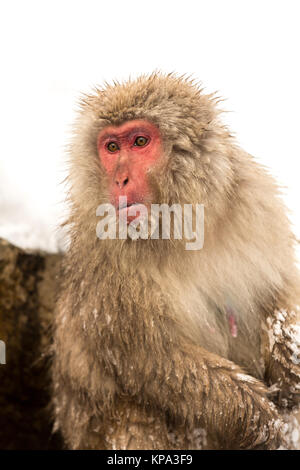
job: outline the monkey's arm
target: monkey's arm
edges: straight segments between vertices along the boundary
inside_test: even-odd
[[[275,384],[278,391],[275,399],[277,404],[282,407],[292,407],[300,404],[300,334],[299,307],[294,310],[276,309],[274,314],[267,319],[267,324],[269,340],[269,346],[267,362],[267,372],[266,370],[267,382],[271,385]]]
[[[161,327],[151,334],[156,340],[155,345],[148,343],[145,334],[145,344],[141,347],[139,357],[125,357],[122,372],[118,378],[121,388],[128,394],[143,398],[153,406],[158,407],[179,421],[185,422],[191,427],[203,427],[216,441],[218,448],[263,449],[270,449],[277,448],[280,444],[280,422],[274,405],[267,399],[266,390],[262,383],[251,377],[244,374],[242,370],[233,363],[192,344],[172,338],[165,328]]]

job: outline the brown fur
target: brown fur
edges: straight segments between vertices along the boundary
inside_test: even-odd
[[[274,398],[277,403],[291,405],[299,399],[299,366],[290,361],[291,351],[285,339],[290,331],[287,324],[296,321],[296,306],[299,301],[299,274],[295,266],[294,240],[277,185],[267,172],[239,147],[219,119],[215,98],[206,95],[190,81],[171,75],[154,74],[121,84],[108,85],[83,100],[70,149],[70,196],[71,212],[69,227],[71,243],[65,260],[61,292],[57,307],[55,326],[53,385],[56,425],[62,432],[68,448],[197,448],[205,444],[202,429],[207,433],[206,448],[276,448],[281,442],[279,413],[268,397],[265,385],[278,384],[282,390]],[[205,207],[205,247],[199,251],[185,251],[181,243],[168,240],[99,240],[96,236],[96,208],[100,203],[108,201],[107,184],[97,153],[97,134],[106,125],[117,125],[132,119],[146,119],[158,126],[164,142],[164,151],[160,165],[148,177],[157,203],[203,203]],[[280,308],[287,312],[279,335],[268,344],[268,329],[272,334]],[[238,329],[237,339],[230,334],[227,315],[229,310],[235,313]]]

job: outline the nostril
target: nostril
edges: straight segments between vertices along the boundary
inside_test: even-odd
[[[122,188],[127,185],[129,181],[128,177],[124,178],[122,181],[122,178],[118,179],[115,181],[116,185],[120,188]]]

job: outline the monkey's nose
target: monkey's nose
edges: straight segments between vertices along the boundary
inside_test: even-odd
[[[121,189],[128,184],[128,180],[129,182],[127,175],[126,177],[122,177],[116,178],[116,182],[117,186]]]

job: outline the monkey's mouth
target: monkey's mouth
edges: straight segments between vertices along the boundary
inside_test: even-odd
[[[148,207],[140,202],[128,202],[117,206],[117,212],[121,218],[126,218],[128,222],[129,222],[133,220],[138,217],[143,217],[148,215]]]
[[[138,205],[140,205],[140,203],[136,202],[132,202],[130,203],[124,203],[120,205],[117,206],[117,210],[120,211],[124,209]]]

